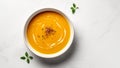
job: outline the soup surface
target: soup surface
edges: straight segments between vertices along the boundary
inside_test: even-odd
[[[61,14],[51,11],[47,11],[40,13],[33,18],[30,22],[27,29],[27,38],[29,43],[31,44],[32,48],[41,53],[46,54],[51,54],[56,53],[63,49],[65,47],[69,40],[70,36],[70,27],[68,23],[68,22],[65,17],[64,18]]]

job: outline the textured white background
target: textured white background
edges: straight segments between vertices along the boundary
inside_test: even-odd
[[[120,0],[0,0],[0,67],[3,68],[120,68]],[[75,43],[72,45],[76,47],[74,48],[73,53],[69,58],[61,63],[52,65],[41,62],[38,58],[29,51],[25,45],[23,39],[23,28],[26,21],[29,16],[34,12],[39,9],[46,7],[56,8],[60,10],[66,14],[70,19],[71,20],[75,30]],[[20,61],[20,56],[24,55],[26,51],[35,58],[28,65],[25,61],[21,60]],[[76,4],[79,8],[74,15],[71,12],[70,8],[72,4],[72,3],[76,3]]]

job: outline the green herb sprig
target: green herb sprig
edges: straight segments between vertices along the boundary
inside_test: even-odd
[[[19,58],[23,60],[25,60],[29,65],[30,61],[31,60],[34,58],[31,56],[26,52],[25,51],[25,55]]]
[[[74,2],[71,8],[72,13],[74,14],[76,11],[76,9],[79,9],[79,6],[78,8]]]

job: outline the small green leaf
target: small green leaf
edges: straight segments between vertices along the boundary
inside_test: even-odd
[[[72,11],[73,15],[75,13],[75,9],[73,9]]]
[[[27,59],[23,56],[21,57],[19,58],[23,60]]]
[[[28,53],[26,51],[25,56],[28,57]]]
[[[28,59],[26,60],[29,65],[30,61],[30,60]]]
[[[73,2],[73,7],[76,8],[76,4],[74,3]]]
[[[76,7],[76,9],[79,9],[79,7]]]
[[[34,58],[31,56],[28,57],[32,60]]]
[[[72,8],[71,6],[71,10],[74,10],[73,6]]]

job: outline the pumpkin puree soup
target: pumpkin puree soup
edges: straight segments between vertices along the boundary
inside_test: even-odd
[[[68,22],[65,17],[64,17],[58,13],[51,11],[46,11],[41,13],[40,13],[34,17],[33,18],[30,22],[27,29],[27,36],[28,40],[32,47],[33,48],[37,51],[44,54],[51,54],[56,53],[63,49],[66,45],[68,42],[70,38],[70,27],[68,23]]]

